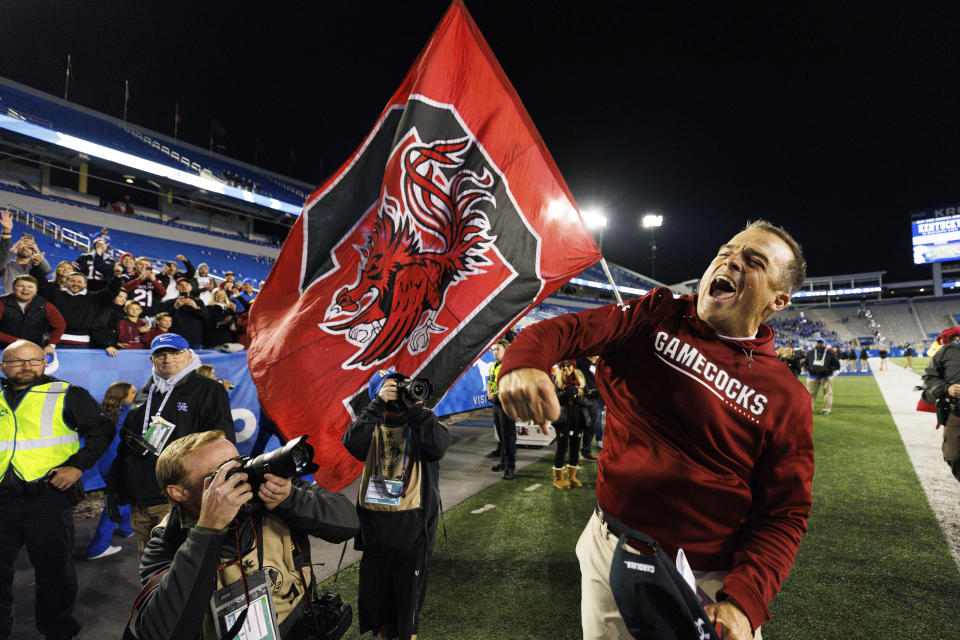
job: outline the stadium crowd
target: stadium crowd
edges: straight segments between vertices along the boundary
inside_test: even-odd
[[[205,262],[195,266],[185,255],[176,255],[177,262],[167,260],[158,270],[149,258],[123,253],[115,258],[108,229],[104,229],[92,242],[92,249],[79,255],[72,261],[62,261],[52,270],[29,231],[12,243],[13,216],[8,210],[0,211],[0,281],[3,303],[0,307],[0,346],[5,346],[20,338],[28,339],[43,346],[48,353],[58,348],[99,348],[114,356],[122,349],[147,349],[157,335],[171,331],[183,336],[193,348],[242,349],[247,343],[246,326],[249,309],[257,293],[252,279],[237,282],[233,273],[226,270],[224,279],[218,283]]]

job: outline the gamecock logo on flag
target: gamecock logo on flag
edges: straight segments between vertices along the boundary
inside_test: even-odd
[[[288,438],[307,433],[317,449],[320,484],[336,491],[352,481],[363,467],[339,444],[343,432],[367,401],[366,384],[375,370],[389,367],[411,376],[428,376],[436,389],[431,406],[501,333],[557,287],[598,260],[601,254],[581,223],[571,194],[511,86],[460,1],[455,2],[357,153],[309,198],[251,311],[249,365],[265,411]]]

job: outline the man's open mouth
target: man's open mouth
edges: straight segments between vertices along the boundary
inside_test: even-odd
[[[731,299],[737,295],[737,288],[736,284],[730,277],[723,275],[717,275],[710,284],[709,295],[714,298],[720,300],[726,300]]]

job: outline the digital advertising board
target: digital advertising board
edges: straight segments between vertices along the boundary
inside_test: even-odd
[[[947,215],[939,217],[916,219],[911,222],[913,257],[914,264],[925,264],[948,261],[960,260],[960,207],[950,207],[952,215]]]

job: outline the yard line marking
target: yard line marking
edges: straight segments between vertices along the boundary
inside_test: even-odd
[[[472,514],[479,514],[484,512],[485,511],[490,510],[495,508],[495,504],[487,504],[482,507],[471,511]]]
[[[543,485],[540,483],[536,483],[524,489],[525,491],[530,492],[531,492],[541,487]]]

